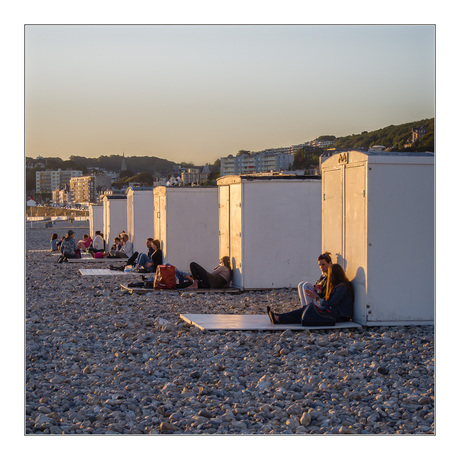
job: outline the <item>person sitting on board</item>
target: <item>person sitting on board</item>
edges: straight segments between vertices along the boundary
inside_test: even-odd
[[[50,244],[51,242],[51,251],[55,252],[59,251],[59,247],[61,242],[61,240],[59,240],[57,233],[53,233],[51,237]]]
[[[321,271],[321,275],[314,285],[308,282],[303,281],[298,284],[298,290],[300,301],[301,307],[309,304],[313,301],[306,294],[307,290],[313,291],[317,293],[318,297],[324,298],[326,290],[327,281],[328,277],[328,269],[332,264],[331,253],[326,251],[318,256],[318,265]]]
[[[73,230],[69,230],[66,237],[62,241],[60,249],[61,255],[58,260],[57,263],[67,262],[69,258],[78,258],[77,251],[77,244],[75,240]]]
[[[111,247],[111,250],[108,252],[115,251],[120,251],[122,247],[122,245],[121,240],[119,236],[118,236],[114,238],[114,243]]]
[[[322,299],[315,290],[305,290],[306,296],[310,298],[312,302],[302,306],[302,308],[282,314],[275,314],[268,305],[267,312],[271,322],[274,324],[301,324],[305,326],[313,325],[312,321],[316,321],[318,325],[323,318],[325,323],[332,325],[336,322],[350,321],[353,316],[353,306],[354,296],[353,287],[340,264],[332,264],[328,269],[328,276],[325,296]]]
[[[92,242],[90,247],[88,248],[89,252],[93,254],[93,257],[95,253],[104,253],[105,251],[105,242],[103,236],[103,234],[99,230],[95,232],[95,236],[93,241]]]
[[[125,258],[129,259],[129,257],[131,257],[133,253],[133,245],[131,241],[129,241],[129,236],[125,233],[126,234],[122,234],[121,248],[112,250],[106,255],[109,258]],[[114,239],[117,240],[118,236]]]
[[[141,253],[137,251],[135,251],[129,258],[126,263],[126,266],[135,266],[139,257]],[[148,250],[146,255],[150,258],[154,251],[153,247],[152,249],[153,238],[149,237],[146,241],[146,246]]]
[[[163,264],[163,256],[161,248],[161,243],[158,239],[154,240],[150,237],[147,241],[147,244],[150,245],[148,254],[141,253],[138,257],[135,265],[135,269],[142,273],[156,272],[157,266]]]
[[[208,272],[201,266],[195,262],[190,263],[190,270],[192,275],[190,278],[191,285],[188,286],[187,289],[216,289],[228,287],[232,278],[232,271],[230,263],[230,259],[227,255],[221,258],[219,265],[215,267],[212,273]]]
[[[88,234],[85,234],[82,239],[77,244],[77,249],[78,249],[82,252],[86,252],[86,251],[90,246],[92,242],[92,240]]]

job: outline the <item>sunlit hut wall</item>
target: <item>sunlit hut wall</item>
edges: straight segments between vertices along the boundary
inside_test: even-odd
[[[103,229],[104,238],[109,248],[110,248],[113,243],[116,236],[123,231],[127,231],[127,203],[126,196],[122,195],[107,195],[102,198],[103,206],[103,214],[104,222]]]
[[[233,285],[242,289],[273,288],[296,287],[301,280],[316,281],[320,275],[317,258],[321,252],[321,181],[319,176],[268,176],[247,175],[243,176],[226,176],[218,179],[219,195],[219,256],[229,255],[234,269]]]
[[[434,319],[434,153],[398,153],[349,151],[335,154],[322,162],[322,246],[333,253],[333,258],[345,268],[348,277],[352,280],[355,292],[354,320],[364,325],[396,325],[431,324]]]
[[[98,231],[103,231],[103,213],[104,209],[103,205],[97,205],[91,204],[89,207],[89,220],[90,234],[91,238],[94,238],[95,232]]]
[[[130,240],[133,244],[134,250],[141,253],[147,253],[146,241],[149,237],[153,238],[154,234],[153,209],[153,187],[129,187],[127,190],[127,230]]]
[[[154,238],[161,241],[164,258],[164,262],[174,265],[180,270],[188,272],[190,263],[195,261],[210,272],[219,263],[218,243],[219,239],[218,210],[218,194],[217,187],[171,187],[159,186],[154,189]]]

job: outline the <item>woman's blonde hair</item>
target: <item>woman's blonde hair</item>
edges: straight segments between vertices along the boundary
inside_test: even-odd
[[[328,269],[328,275],[326,289],[325,300],[329,300],[332,290],[341,283],[344,283],[347,287],[347,288],[351,289],[351,283],[347,277],[341,265],[339,264],[332,264]]]

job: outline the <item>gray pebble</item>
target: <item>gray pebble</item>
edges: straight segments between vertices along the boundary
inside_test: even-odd
[[[297,289],[247,292],[238,295],[182,293],[153,293],[149,296],[134,296],[121,292],[117,281],[112,277],[88,278],[78,275],[78,264],[57,264],[52,253],[26,252],[26,379],[25,424],[27,433],[48,434],[408,434],[434,434],[434,327],[377,327],[352,330],[260,332],[242,331],[203,332],[178,318],[181,313],[216,313],[265,314],[267,303],[278,313],[299,308]],[[27,229],[27,248],[46,249],[53,229]],[[75,229],[77,238],[88,232],[88,228]],[[67,228],[57,231],[64,234]]]

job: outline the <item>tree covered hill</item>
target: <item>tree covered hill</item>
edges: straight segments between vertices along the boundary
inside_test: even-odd
[[[391,125],[381,129],[369,132],[365,131],[360,134],[355,134],[336,138],[334,147],[340,149],[363,148],[367,149],[375,145],[382,145],[394,151],[427,151],[434,152],[434,118],[397,125]],[[427,132],[421,139],[409,147],[404,147],[404,145],[409,143],[412,135],[412,128],[425,127]]]
[[[44,164],[45,168],[39,166],[36,170],[43,169],[48,169],[52,170],[59,169],[70,169],[81,170],[85,173],[90,168],[99,168],[109,171],[120,172],[122,164],[122,155],[114,155],[106,156],[104,155],[97,158],[89,158],[81,156],[71,156],[69,160],[63,160],[57,157],[49,157],[38,160],[34,160],[31,158],[26,158],[27,164]],[[127,169],[135,173],[142,172],[148,172],[155,175],[167,174],[177,163],[156,157],[146,156],[133,156],[131,157],[125,157],[126,165]]]
[[[147,172],[158,175],[165,174],[171,171],[176,164],[174,162],[160,158],[151,156],[133,156],[129,157],[125,157],[126,165],[127,169],[135,173],[142,172]],[[104,155],[97,158],[88,158],[80,156],[71,156],[70,160],[87,168],[98,168],[116,172],[120,171],[123,156],[119,155],[114,155],[106,156]]]

